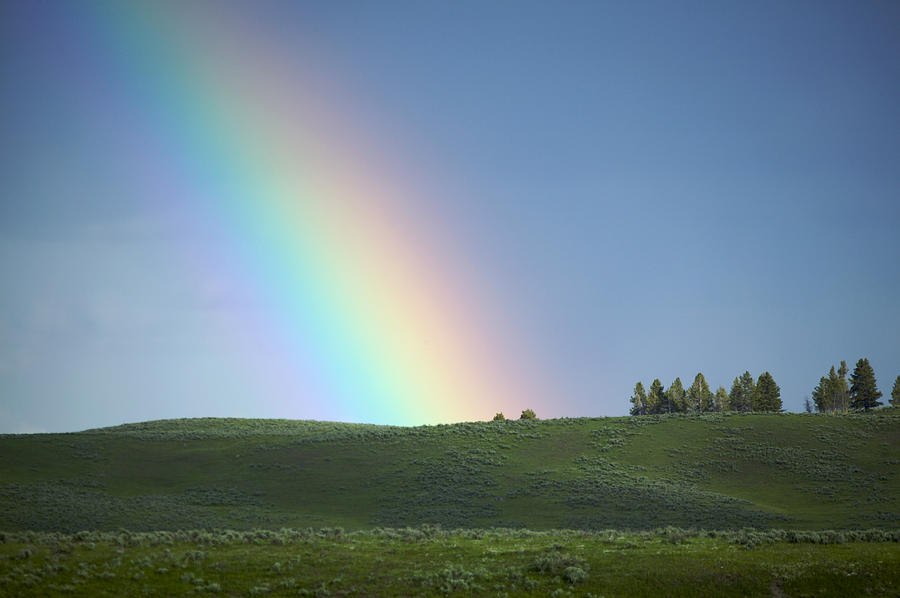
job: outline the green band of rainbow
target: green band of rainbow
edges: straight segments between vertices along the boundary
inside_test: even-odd
[[[219,247],[206,267],[223,268],[257,296],[263,316],[255,316],[245,340],[259,344],[259,359],[281,364],[292,373],[280,392],[284,401],[296,404],[297,417],[325,413],[342,420],[410,424],[486,419],[499,409],[540,408],[530,375],[510,350],[513,339],[495,330],[478,299],[465,295],[473,280],[435,241],[445,223],[415,200],[420,184],[369,166],[390,149],[368,145],[349,122],[357,113],[349,104],[335,105],[323,67],[306,58],[301,40],[286,50],[261,27],[246,23],[226,5],[217,5],[215,21],[193,3],[112,3],[98,11],[99,34],[107,39],[111,68],[140,103],[135,115],[148,133],[148,147],[166,154],[178,197],[165,199],[216,233]]]

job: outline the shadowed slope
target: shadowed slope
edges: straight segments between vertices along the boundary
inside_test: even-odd
[[[900,516],[900,414],[887,410],[867,415],[740,415],[670,416],[465,423],[411,428],[307,421],[218,419],[168,420],[97,429],[74,434],[8,435],[0,438],[0,530],[152,529],[341,526],[351,529],[431,523],[446,527],[611,528],[649,529],[669,525],[722,529],[747,527],[811,529],[897,527]]]

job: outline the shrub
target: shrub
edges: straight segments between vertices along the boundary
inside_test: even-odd
[[[493,421],[506,421],[506,419],[503,413],[499,412],[493,417]]]
[[[586,564],[583,559],[569,554],[553,550],[553,551],[538,555],[535,560],[533,566],[537,571],[555,574],[563,573],[570,568],[586,568]]]
[[[573,584],[578,583],[587,579],[588,575],[581,567],[570,566],[563,571],[562,578]]]
[[[520,420],[536,420],[537,418],[535,412],[530,408],[522,411],[520,418]]]
[[[671,544],[680,544],[686,541],[687,537],[686,531],[672,526],[668,526],[661,531],[661,535]]]

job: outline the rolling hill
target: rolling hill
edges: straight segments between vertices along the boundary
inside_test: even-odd
[[[715,414],[464,423],[411,428],[292,420],[195,419],[152,421],[74,433],[0,436],[0,531],[145,530],[340,527],[350,530],[435,524],[444,528],[613,529],[647,530],[668,526],[714,529],[847,529],[900,528],[900,412],[886,408],[875,413],[832,416],[788,414]]]

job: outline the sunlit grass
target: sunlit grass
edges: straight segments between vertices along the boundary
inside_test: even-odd
[[[339,529],[194,532],[45,534],[25,533],[0,535],[0,594],[13,596],[126,595],[340,596],[345,595],[488,595],[601,596],[664,594],[668,596],[769,596],[774,586],[790,595],[886,595],[900,583],[899,534],[876,529],[863,532],[707,532],[674,528],[641,533],[565,531],[533,532],[525,530],[444,530],[428,527],[348,532]]]
[[[722,414],[484,422],[410,428],[280,420],[178,420],[144,423],[71,434],[0,436],[0,531],[0,596],[109,595],[338,596],[342,595],[743,596],[893,595],[898,587],[900,523],[900,414],[886,411],[838,416]]]

